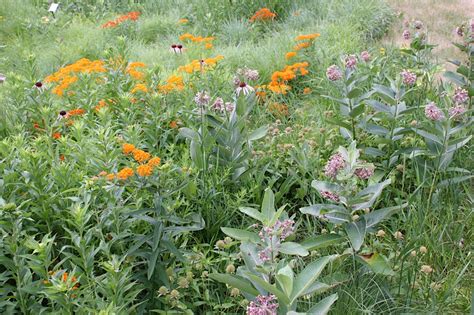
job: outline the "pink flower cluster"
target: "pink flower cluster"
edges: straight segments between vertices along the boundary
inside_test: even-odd
[[[212,110],[222,113],[226,111],[228,112],[232,112],[234,108],[234,104],[231,102],[225,102],[225,104],[223,98],[217,97],[211,106],[210,106]]]
[[[409,30],[404,30],[402,34],[402,35],[405,40],[409,40],[411,38],[411,34]]]
[[[265,296],[259,295],[247,306],[247,315],[277,315],[277,311],[279,304],[275,302],[277,302],[276,296],[272,295]]]
[[[345,167],[345,162],[341,154],[339,153],[338,153],[331,156],[325,167],[325,175],[328,177],[332,177],[332,178],[336,177],[339,170]]]
[[[457,87],[454,92],[454,94],[453,99],[455,103],[460,104],[464,103],[465,102],[469,99],[468,91],[460,87]]]
[[[342,77],[342,71],[335,65],[331,65],[331,66],[327,68],[326,74],[327,78],[331,81],[336,81],[341,79]]]
[[[201,91],[197,93],[194,98],[195,103],[200,107],[202,107],[210,103],[210,97],[208,93],[204,91]]]
[[[288,219],[283,221],[277,220],[277,222],[271,227],[264,227],[259,233],[260,238],[263,240],[268,237],[274,236],[278,236],[281,242],[282,241],[283,241],[292,234],[294,233],[294,221],[290,219]]]
[[[361,179],[367,179],[371,177],[374,173],[374,168],[370,167],[366,167],[362,168],[359,168],[354,171],[354,174]]]
[[[363,51],[362,53],[361,51],[360,58],[365,62],[369,62],[371,57],[371,56],[368,51]]]
[[[448,109],[448,113],[450,118],[456,120],[460,119],[465,112],[466,112],[466,108],[464,106],[460,105],[457,105]]]
[[[403,70],[400,74],[405,85],[410,86],[414,85],[416,83],[417,75],[408,70]]]
[[[442,111],[438,108],[434,102],[431,102],[425,106],[425,116],[429,119],[434,121],[438,121],[443,119],[444,117],[444,115]]]
[[[259,72],[256,70],[251,69],[247,68],[243,68],[245,69],[238,69],[237,71],[237,75],[244,77],[247,80],[251,81],[255,81],[259,79]]]
[[[337,194],[327,191],[321,191],[320,193],[322,197],[328,200],[331,200],[335,202],[339,202],[340,200],[339,196]]]
[[[351,70],[355,69],[355,68],[357,64],[357,59],[355,55],[350,55],[345,58],[345,66],[346,68]]]

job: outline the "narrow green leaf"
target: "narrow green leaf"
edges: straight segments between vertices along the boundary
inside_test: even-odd
[[[258,242],[261,240],[260,239],[257,234],[252,232],[240,229],[224,227],[220,229],[227,235],[238,240],[245,241],[249,240],[253,242]]]
[[[325,315],[327,314],[334,303],[338,298],[338,294],[336,293],[334,294],[329,296],[320,301],[315,305],[308,310],[307,314],[316,315]]]

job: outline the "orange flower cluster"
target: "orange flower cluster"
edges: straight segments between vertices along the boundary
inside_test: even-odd
[[[68,272],[64,272],[62,275],[61,280],[64,282],[68,282],[68,280],[70,280],[72,284],[74,284],[74,286],[72,288],[72,290],[77,290],[79,287],[79,282],[78,284],[77,279],[73,274],[69,279],[69,276]],[[58,272],[49,271],[49,275],[52,276],[53,276]],[[48,280],[44,280],[43,283],[46,284],[50,284],[50,281]]]
[[[101,26],[103,28],[111,28],[115,27],[124,22],[128,20],[134,21],[138,20],[138,19],[141,14],[141,13],[137,11],[132,11],[134,12],[130,12],[127,14],[120,16],[114,20],[106,22],[106,23]]]
[[[137,68],[144,68],[147,66],[142,62],[131,62],[128,66],[126,70],[127,73],[135,79],[138,80],[142,80],[144,77],[144,73],[137,70]]]
[[[280,71],[276,71],[272,74],[271,81],[266,87],[275,93],[280,94],[286,94],[291,87],[287,85],[287,82],[292,80],[296,78],[298,74],[304,76],[310,72],[306,69],[309,66],[308,62],[301,62],[299,63],[295,63],[292,65],[287,65],[284,69]]]
[[[205,70],[205,68],[214,67],[217,63],[217,62],[221,60],[225,57],[221,55],[218,55],[217,57],[200,60],[192,60],[189,64],[182,66],[178,67],[178,71],[183,71],[190,74],[194,72],[199,72],[197,71]]]
[[[85,112],[85,110],[83,109],[79,108],[77,109],[73,109],[67,112],[66,117],[79,116],[83,115]]]
[[[115,101],[111,99],[106,100],[108,101],[104,100],[100,100],[98,103],[98,105],[96,105],[94,109],[98,112],[101,109],[105,107],[107,107],[112,104],[116,102]]]
[[[273,103],[268,106],[269,111],[273,114],[277,116],[287,116],[289,115],[288,106],[284,104],[277,103]]]
[[[182,76],[172,75],[166,80],[167,83],[163,85],[159,85],[158,87],[159,91],[166,94],[174,90],[178,90],[179,91],[183,90],[185,86],[184,85]]]
[[[140,92],[147,93],[148,91],[148,89],[145,84],[141,83],[139,83],[135,85],[131,92],[133,94],[138,93],[136,92]]]
[[[196,43],[204,43],[206,49],[210,49],[213,47],[212,42],[214,39],[215,41],[215,37],[207,37],[197,36],[197,37],[189,33],[185,33],[179,37],[179,40],[182,41],[189,40]]]
[[[288,60],[296,56],[297,54],[297,52],[292,52],[294,51],[286,53],[285,58]]]
[[[313,40],[321,36],[320,35],[319,33],[311,33],[313,34],[301,35],[297,36],[295,39],[296,41],[307,40]]]
[[[64,96],[64,90],[68,88],[70,85],[78,80],[76,74],[85,73],[85,74],[92,73],[101,73],[106,72],[103,61],[98,60],[92,61],[86,58],[83,58],[70,65],[63,67],[53,74],[45,78],[45,82],[50,83],[56,83],[60,84],[53,89],[53,93],[59,96]]]
[[[250,22],[260,21],[264,21],[273,20],[276,16],[276,14],[272,12],[267,8],[263,8],[259,10],[250,18]]]
[[[186,24],[190,21],[188,19],[184,18],[180,19],[178,21],[179,24]]]
[[[144,151],[136,148],[135,145],[128,143],[124,143],[122,147],[122,152],[126,155],[132,155],[135,160],[140,163],[136,170],[137,174],[142,177],[146,177],[152,175],[154,168],[158,167],[161,163],[161,159],[158,157],[151,157],[150,153]],[[116,174],[108,174],[104,172],[99,173],[99,176],[104,176],[108,180],[113,180],[117,178],[124,181],[135,174],[132,168],[128,167],[122,169]]]

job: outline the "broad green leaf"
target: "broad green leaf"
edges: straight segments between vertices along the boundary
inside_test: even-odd
[[[450,144],[446,150],[446,153],[449,153],[455,151],[460,148],[466,144],[471,140],[472,136],[471,134],[470,136],[458,139],[450,143],[448,144]]]
[[[359,88],[355,88],[351,90],[347,95],[348,98],[351,99],[357,98],[359,96],[363,94],[363,90]]]
[[[301,245],[297,243],[293,242],[285,242],[281,244],[279,248],[278,247],[279,252],[289,255],[307,256],[309,254],[307,250]]]
[[[266,135],[268,127],[267,126],[263,126],[255,130],[249,135],[248,140],[250,141],[254,141],[262,138]]]
[[[327,297],[320,301],[315,305],[308,310],[307,314],[318,315],[326,315],[329,311],[331,307],[338,298],[337,292]]]
[[[408,205],[409,204],[405,203],[399,206],[397,206],[389,207],[373,211],[365,215],[364,216],[364,217],[366,221],[366,227],[369,228],[374,226],[386,218],[390,216],[395,212],[404,208],[408,206]]]
[[[375,254],[367,255],[358,255],[359,259],[373,271],[374,273],[379,274],[392,276],[396,274],[395,273],[389,265],[386,258],[378,253],[373,253]]]
[[[242,213],[246,214],[251,217],[257,220],[262,223],[263,223],[265,219],[264,218],[261,212],[254,208],[246,207],[240,207],[239,209]]]
[[[460,176],[444,180],[443,180],[439,182],[438,187],[444,187],[449,186],[455,184],[457,184],[470,179],[473,178],[474,178],[474,175],[467,175],[463,176]]]
[[[467,83],[464,77],[458,74],[451,71],[446,71],[444,74],[444,75],[447,79],[460,86],[465,86]]]
[[[276,279],[278,283],[283,290],[286,294],[288,296],[290,296],[293,289],[294,273],[292,269],[288,266],[288,265],[278,271],[276,275]]]
[[[209,277],[214,280],[227,284],[242,291],[246,292],[254,296],[260,295],[259,294],[259,293],[246,279],[239,276],[227,274],[210,274]]]
[[[363,113],[365,108],[363,104],[361,104],[356,107],[355,106],[349,114],[350,117],[354,118],[358,116]]]
[[[245,241],[249,240],[253,242],[259,242],[260,240],[259,236],[255,233],[248,231],[240,229],[224,227],[220,229],[227,235],[233,238],[238,240]]]
[[[374,100],[366,100],[365,102],[370,106],[376,110],[376,111],[385,113],[391,115],[389,116],[393,116],[392,112],[391,107],[384,104],[378,101]]]
[[[267,224],[271,221],[273,217],[275,212],[274,199],[274,195],[273,191],[269,188],[268,187],[265,191],[264,197],[261,208],[261,212],[264,218],[266,224]]]
[[[289,305],[290,301],[288,297],[284,292],[280,290],[274,285],[269,284],[268,282],[257,276],[253,274],[249,273],[246,275],[253,281],[259,285],[265,290],[273,294],[278,298],[279,302],[284,303],[282,304]]]
[[[337,234],[327,234],[323,235],[319,235],[303,241],[301,245],[303,246],[309,251],[326,247],[335,244],[339,243],[345,240],[346,239],[342,236]]]
[[[358,221],[354,222],[351,222],[344,225],[345,230],[354,250],[357,251],[360,249],[363,244],[366,232],[366,221],[364,217],[361,217]]]
[[[327,264],[340,256],[336,255],[323,257],[307,265],[296,278],[294,283],[294,287],[289,304],[292,304],[310,288],[317,279]]]

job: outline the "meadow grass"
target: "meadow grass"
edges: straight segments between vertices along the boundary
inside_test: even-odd
[[[327,233],[342,234],[341,228],[300,214],[300,208],[321,201],[310,181],[320,178],[327,160],[345,141],[327,119],[338,115],[339,105],[322,95],[339,96],[340,89],[326,79],[326,67],[340,62],[342,56],[368,50],[376,60],[403,60],[396,48],[401,29],[393,11],[405,10],[408,18],[425,19],[433,40],[441,45],[434,55],[443,57],[452,27],[467,17],[464,9],[469,3],[424,0],[429,10],[407,1],[391,1],[369,0],[223,1],[219,0],[63,1],[55,17],[47,14],[47,0],[3,0],[0,4],[0,72],[8,78],[0,88],[0,207],[2,215],[0,248],[6,267],[1,267],[0,312],[127,313],[170,312],[192,314],[244,313],[246,300],[231,295],[230,289],[211,280],[203,274],[223,271],[231,264],[243,264],[235,242],[221,251],[216,249],[216,242],[224,238],[221,227],[246,228],[254,222],[237,210],[243,206],[260,206],[266,186],[273,189],[277,206],[287,205],[286,211],[297,218],[298,241]],[[376,205],[380,208],[408,201],[409,207],[377,226],[388,234],[383,239],[371,231],[364,249],[384,253],[394,270],[391,276],[375,274],[366,266],[356,265],[355,254],[322,272],[324,279],[339,283],[333,290],[340,296],[330,312],[336,314],[467,313],[471,304],[473,219],[471,180],[443,187],[434,185],[449,175],[426,171],[420,160],[408,158],[399,162],[403,168],[391,168],[376,175],[393,180]],[[279,139],[268,136],[250,147],[260,155],[245,162],[250,169],[244,180],[233,180],[233,169],[219,166],[223,159],[201,171],[192,157],[192,147],[168,124],[176,120],[203,133],[204,123],[192,115],[194,92],[207,89],[213,97],[233,98],[232,81],[236,68],[258,69],[261,84],[268,83],[273,73],[289,64],[284,53],[291,51],[297,34],[321,33],[312,46],[299,54],[300,61],[309,61],[310,75],[301,77],[290,96],[277,95],[270,101],[288,104],[289,116],[283,117],[258,104],[234,136],[268,125],[282,133]],[[226,56],[215,70],[195,80],[191,89],[170,97],[143,99],[142,105],[131,104],[130,81],[122,82],[118,75],[97,87],[92,81],[80,98],[65,100],[58,97],[41,98],[33,86],[55,71],[82,58],[146,63],[149,81],[160,83],[187,62],[218,55]],[[135,186],[98,184],[94,178],[103,170],[117,171],[131,159],[120,151],[124,140],[162,158],[159,181],[151,183],[139,178]],[[113,118],[104,112],[88,115],[67,128],[68,136],[53,141],[50,136],[61,121],[57,114],[64,108],[94,108],[100,99],[113,98],[118,112]],[[186,53],[178,55],[169,51],[183,33],[216,37],[212,51],[185,43]],[[473,169],[470,145],[458,151],[452,164],[466,174]],[[114,29],[102,29],[100,25],[130,11],[141,11],[140,18]],[[248,18],[265,5],[279,17],[270,23],[252,24]],[[167,280],[191,282],[180,286],[180,299],[157,292]],[[55,269],[79,275],[80,288],[67,288],[63,275],[47,274]],[[312,251],[311,257],[347,252],[346,246],[339,244]],[[378,65],[382,77],[398,76],[399,64]],[[297,306],[307,309],[320,299],[307,295]],[[36,117],[42,117],[43,135],[32,129]],[[363,131],[360,142],[368,147],[375,138]],[[421,139],[406,135],[403,142],[421,146]],[[438,23],[428,13],[439,10],[445,12]],[[300,272],[306,260],[296,257],[292,262]],[[435,271],[426,275],[419,272],[422,265],[431,265]],[[428,99],[436,92],[428,87],[423,95]],[[206,228],[196,218],[195,213],[201,214]],[[405,240],[392,237],[400,230]],[[305,87],[312,91],[308,96],[301,93]],[[427,253],[420,252],[421,245],[429,248]],[[411,98],[411,106],[422,105]],[[189,23],[177,23],[184,17]]]

